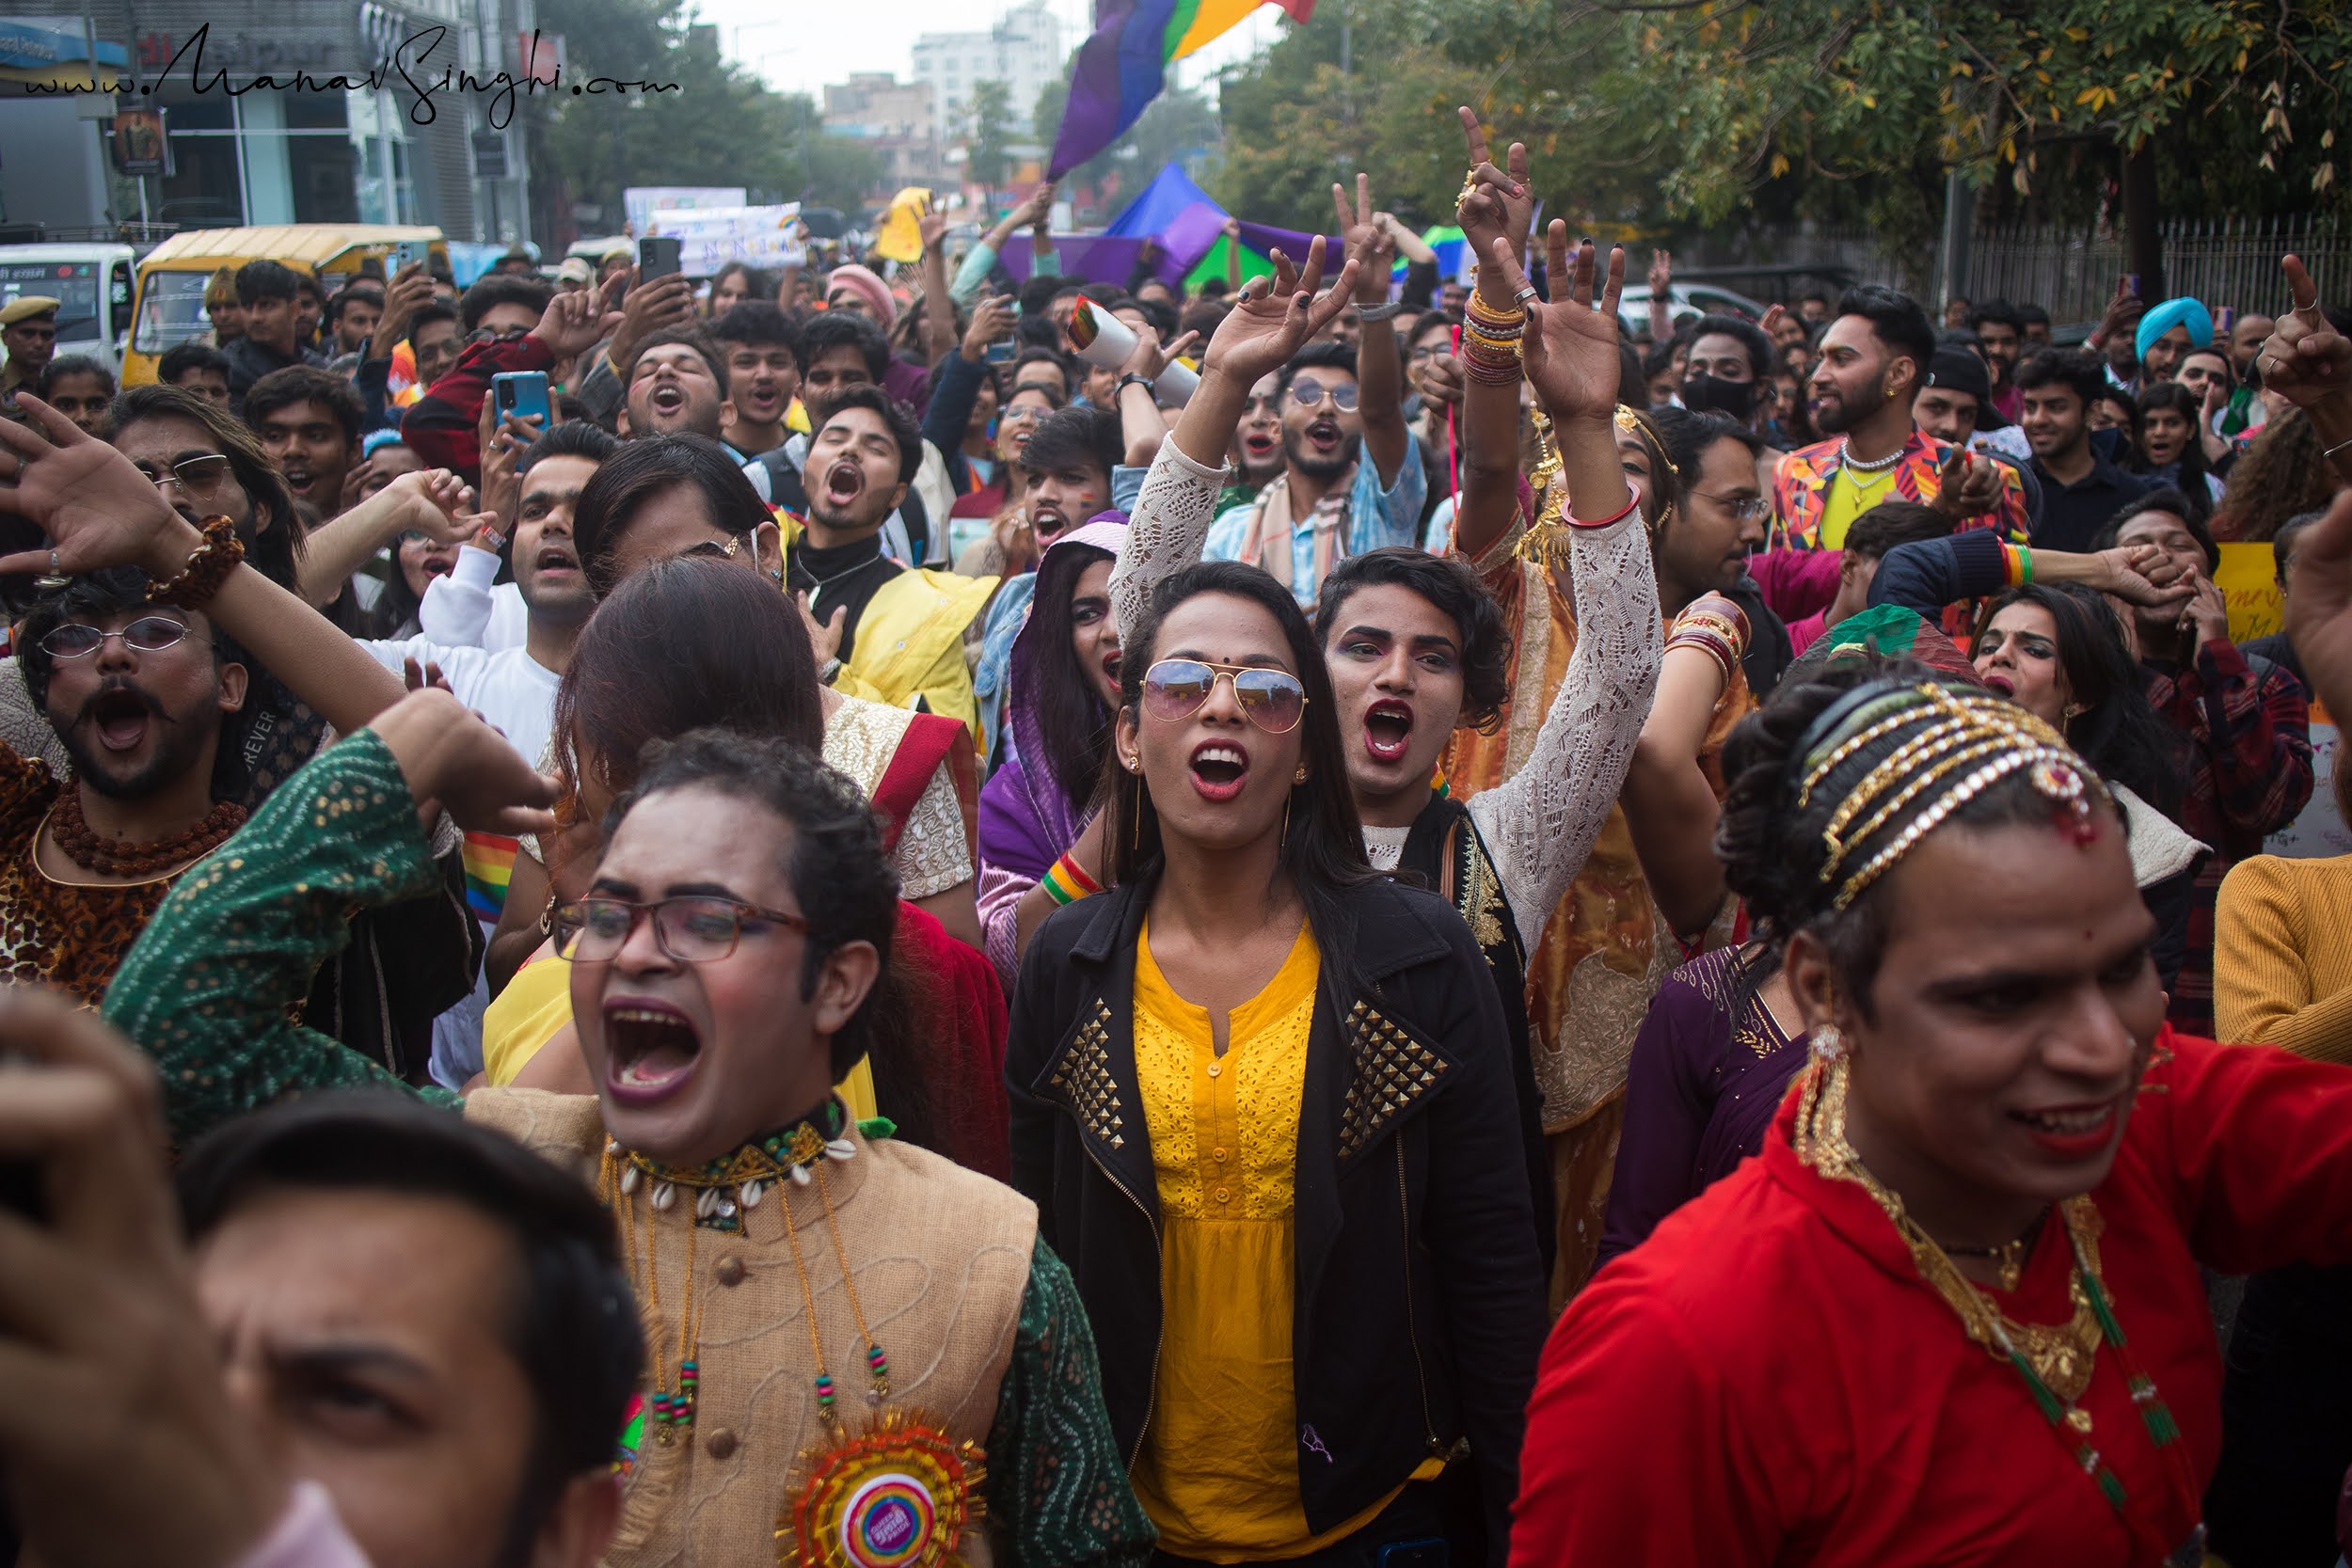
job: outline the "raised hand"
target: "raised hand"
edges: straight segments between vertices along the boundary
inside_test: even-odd
[[[510,531],[519,517],[520,479],[517,469],[520,455],[540,437],[542,421],[540,415],[517,416],[511,413],[499,417],[498,422],[482,448],[480,502],[482,511],[494,516],[499,532]],[[497,549],[495,542],[485,547]],[[485,411],[491,400],[485,399]]]
[[[545,343],[554,359],[563,360],[578,356],[616,331],[625,318],[615,307],[633,274],[618,270],[598,288],[555,294],[532,334]]]
[[[2290,287],[2292,309],[2277,319],[2273,333],[2255,358],[2265,390],[2274,391],[2305,408],[2352,392],[2352,341],[2330,326],[2321,312],[2318,289],[2298,257],[2289,254],[2280,262]]]
[[[1014,330],[1013,295],[984,297],[975,306],[969,325],[961,341],[960,352],[967,362],[978,363],[985,360],[987,349],[993,343],[1009,335]]]
[[[439,543],[456,545],[469,539],[478,523],[469,514],[475,499],[474,491],[453,470],[433,469],[399,475],[387,488],[402,495],[405,502],[402,526],[425,531]]]
[[[1387,299],[1395,252],[1395,239],[1387,214],[1374,211],[1367,174],[1358,172],[1355,206],[1351,213],[1343,186],[1335,182],[1331,188],[1345,256],[1358,264],[1356,297],[1359,304],[1377,305]]]
[[[405,335],[415,313],[432,298],[432,280],[421,262],[412,262],[401,269],[386,285],[384,308],[367,351],[368,357],[377,359],[388,358]]]
[[[2120,334],[2127,338],[2135,331],[2139,319],[2146,308],[2134,290],[2131,278],[2127,276],[2120,278],[2099,325],[2089,340],[2091,343],[2105,345]]]
[[[1672,276],[1671,251],[1664,249],[1654,249],[1647,276],[1647,284],[1653,297],[1665,298],[1670,293]]]
[[[1120,368],[1120,376],[1138,375],[1149,381],[1155,381],[1168,363],[1188,352],[1199,342],[1200,333],[1189,330],[1164,345],[1157,341],[1156,334],[1147,330],[1136,335],[1136,343]]]
[[[944,239],[949,225],[949,218],[944,207],[935,197],[927,201],[926,211],[918,217],[918,234],[926,252],[936,250]]]
[[[1515,257],[1524,259],[1534,207],[1525,144],[1513,142],[1505,152],[1506,168],[1498,168],[1490,157],[1487,140],[1474,110],[1461,105],[1456,112],[1464,130],[1470,172],[1455,217],[1477,257],[1488,256],[1492,240],[1498,236],[1508,239]]]
[[[115,566],[139,566],[160,582],[177,574],[201,541],[198,533],[164,499],[162,493],[116,448],[83,432],[62,414],[27,391],[17,396],[21,420],[0,420],[0,511],[26,518],[48,535],[53,547],[17,552],[0,559],[0,575],[39,574],[81,575]]]
[[[1349,303],[1358,280],[1358,262],[1347,261],[1328,293],[1316,294],[1323,278],[1326,239],[1316,235],[1311,242],[1303,273],[1279,248],[1272,253],[1275,277],[1250,279],[1211,338],[1202,363],[1203,373],[1228,375],[1245,388],[1287,362],[1297,348],[1322,329]]]
[[[1047,181],[1038,185],[1016,210],[1014,228],[1034,227],[1048,223],[1057,189],[1057,182]]]
[[[1555,294],[1549,305],[1534,299],[1523,273],[1505,241],[1494,241],[1485,260],[1515,296],[1523,298],[1530,321],[1520,343],[1527,378],[1549,416],[1560,426],[1581,420],[1608,424],[1615,405],[1620,375],[1618,309],[1623,286],[1625,257],[1621,247],[1612,247],[1596,306],[1597,258],[1593,243],[1584,240],[1570,253],[1565,223],[1554,219],[1546,235],[1549,274]]]

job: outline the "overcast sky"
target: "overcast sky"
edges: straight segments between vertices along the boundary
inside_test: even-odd
[[[821,102],[821,87],[856,71],[887,71],[905,80],[910,74],[911,45],[924,32],[979,30],[1010,8],[997,0],[802,0],[781,8],[772,0],[698,0],[699,19],[718,25],[724,53],[762,74],[778,90],[805,91]],[[1279,8],[1262,5],[1250,19],[1175,68],[1180,85],[1199,86],[1223,65],[1238,61],[1277,38]],[[1074,48],[1091,28],[1092,0],[1048,0],[1063,23],[1065,48]],[[778,18],[778,9],[788,8],[788,20]]]

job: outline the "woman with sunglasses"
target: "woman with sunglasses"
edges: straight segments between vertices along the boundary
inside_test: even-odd
[[[1527,1178],[1518,1162],[1494,1158],[1493,1116],[1514,1094],[1502,1014],[1470,934],[1448,905],[1375,874],[1366,863],[1324,657],[1292,594],[1252,565],[1206,562],[1165,580],[1123,652],[1105,828],[1110,892],[1078,898],[1039,927],[1023,965],[1008,1052],[1016,1184],[1039,1201],[1042,1232],[1071,1266],[1096,1330],[1111,1421],[1167,1562],[1361,1562],[1417,1544],[1429,1560],[1502,1561],[1519,1417],[1544,1312]],[[1321,240],[1301,275],[1279,256],[1273,284],[1253,283],[1207,350],[1209,375],[1233,356],[1283,356],[1339,309],[1354,280],[1352,266],[1320,307]]]

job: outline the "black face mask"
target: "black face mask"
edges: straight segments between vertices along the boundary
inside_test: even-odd
[[[1756,388],[1754,383],[1726,381],[1703,372],[1686,377],[1680,394],[1684,406],[1693,412],[1718,411],[1746,424],[1752,417],[1755,406]]]

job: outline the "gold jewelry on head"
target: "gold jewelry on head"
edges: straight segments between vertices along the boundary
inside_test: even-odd
[[[1851,734],[1828,736],[1807,761],[1797,799],[1801,811],[1830,773],[1871,743],[1910,726],[1916,729],[1849,789],[1822,831],[1825,857],[1817,878],[1823,887],[1834,884],[1857,848],[1892,826],[1908,811],[1916,812],[1896,835],[1839,884],[1832,906],[1840,911],[1954,813],[2002,779],[2025,769],[2032,788],[2066,815],[2068,833],[2081,843],[2095,835],[2090,800],[2112,800],[2093,773],[2045,721],[1988,692],[1962,692],[1931,681],[1886,693],[1861,705],[1839,726]]]

